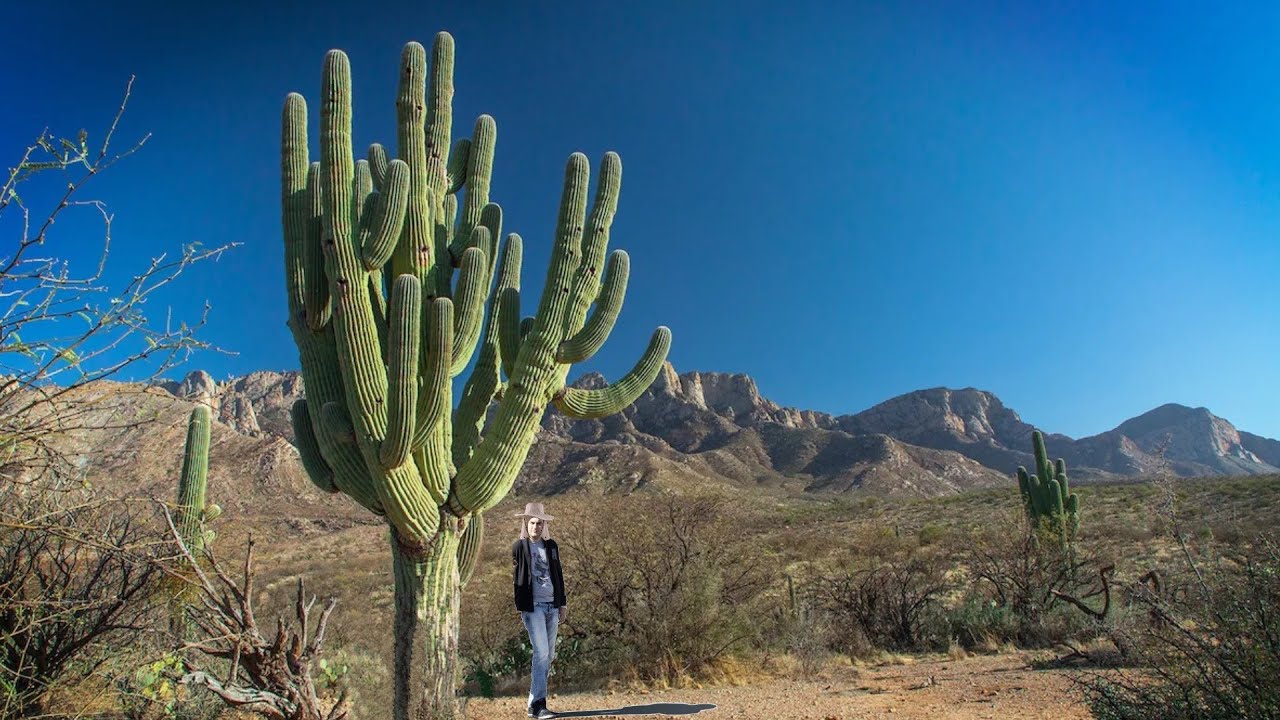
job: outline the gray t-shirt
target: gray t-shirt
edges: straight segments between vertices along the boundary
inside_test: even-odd
[[[545,545],[542,541],[530,541],[533,594],[533,603],[544,602],[549,603],[554,602],[554,594],[547,552]]]

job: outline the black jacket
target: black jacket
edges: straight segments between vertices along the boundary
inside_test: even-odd
[[[531,569],[530,540],[520,539],[512,544],[512,554],[515,607],[524,612],[532,612],[534,608]],[[566,604],[560,560],[555,540],[547,539],[543,541],[547,552],[549,567],[553,588],[553,606],[559,608]]]

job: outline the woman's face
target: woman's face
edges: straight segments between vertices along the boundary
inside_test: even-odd
[[[540,518],[528,518],[527,525],[528,535],[534,539],[540,539],[543,530],[545,526],[545,521]]]

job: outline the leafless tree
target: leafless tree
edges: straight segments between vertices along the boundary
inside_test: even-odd
[[[994,525],[974,535],[961,554],[969,576],[977,581],[979,589],[985,589],[1000,607],[1007,608],[1018,622],[1019,642],[1033,645],[1048,642],[1043,626],[1046,615],[1064,600],[1063,595],[1093,597],[1095,593],[1083,591],[1081,578],[1093,562],[1093,558],[1076,548],[1064,546],[1054,535],[1052,529],[1038,528],[1025,521]]]
[[[119,288],[107,282],[113,217],[103,201],[83,197],[88,182],[142,147],[147,137],[113,156],[112,141],[132,89],[132,78],[123,100],[99,147],[91,147],[84,129],[74,139],[59,138],[45,130],[22,153],[0,188],[0,237],[17,236],[0,243],[0,383],[0,482],[51,480],[61,483],[78,479],[79,463],[57,444],[60,438],[91,426],[98,430],[111,429],[96,410],[101,399],[85,390],[96,381],[128,375],[135,380],[148,380],[185,361],[194,350],[211,348],[196,335],[205,322],[209,305],[195,323],[176,322],[166,313],[163,323],[148,315],[148,301],[195,263],[218,257],[236,242],[208,249],[197,243],[185,244],[176,256],[160,253]],[[82,240],[54,238],[55,223],[74,211],[91,211],[101,216],[103,231],[97,247]],[[51,194],[47,203],[27,199]]]
[[[887,537],[867,539],[851,550],[841,567],[821,574],[810,584],[810,590],[819,607],[833,619],[837,632],[845,636],[846,651],[856,649],[858,644],[850,641],[859,635],[874,647],[897,650],[918,650],[924,641],[923,625],[927,614],[950,588],[946,573],[951,561],[935,548],[916,547],[914,542]]]

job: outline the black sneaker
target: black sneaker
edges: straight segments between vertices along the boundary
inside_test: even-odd
[[[532,702],[527,708],[527,716],[530,718],[538,718],[538,712],[544,702],[545,701],[540,699]]]
[[[546,708],[545,699],[544,699],[540,707],[538,708],[536,718],[539,720],[549,720],[556,717],[555,713]]]

